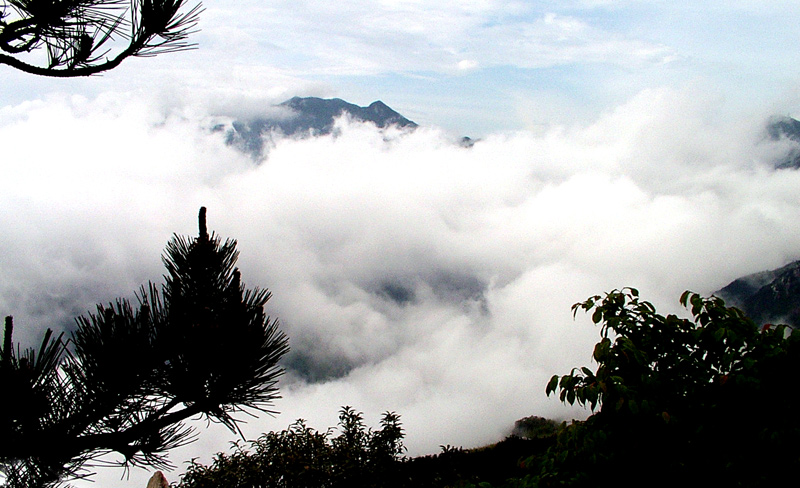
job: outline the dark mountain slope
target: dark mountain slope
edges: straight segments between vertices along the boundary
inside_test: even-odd
[[[331,99],[324,99],[313,97],[303,98],[295,97],[279,105],[290,109],[298,115],[285,121],[265,121],[270,128],[278,129],[286,135],[294,135],[300,133],[310,132],[314,135],[321,135],[328,134],[332,131],[335,118],[345,114],[356,120],[373,123],[380,128],[385,128],[391,125],[414,128],[418,125],[407,119],[389,107],[381,101],[375,101],[367,107],[361,107],[337,98]]]
[[[767,124],[767,133],[770,140],[777,141],[785,138],[799,144],[794,147],[780,160],[776,164],[776,168],[781,169],[796,169],[800,168],[800,121],[789,117],[775,117]]]
[[[714,294],[726,300],[726,303],[741,309],[758,324],[773,323],[785,323],[795,327],[800,326],[800,261],[796,261],[778,269],[757,273],[739,278]]]

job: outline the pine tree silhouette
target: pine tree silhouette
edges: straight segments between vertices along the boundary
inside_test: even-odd
[[[68,341],[48,330],[37,352],[32,349],[22,350],[12,342],[13,320],[7,317],[0,366],[0,385],[6,393],[0,404],[0,473],[4,474],[6,487],[44,487],[58,485],[61,481],[87,476],[86,464],[110,452],[121,453],[123,467],[135,466],[170,467],[167,451],[195,440],[195,432],[182,422],[196,416],[223,423],[233,431],[238,431],[236,413],[249,409],[271,413],[274,400],[279,398],[278,381],[283,372],[278,360],[289,350],[287,337],[280,331],[278,322],[265,315],[264,306],[271,296],[267,289],[246,289],[236,266],[236,240],[222,240],[207,230],[205,207],[199,213],[199,235],[194,239],[173,235],[162,259],[167,269],[165,284],[142,287],[136,297],[136,306],[123,298],[77,319],[77,328]]]

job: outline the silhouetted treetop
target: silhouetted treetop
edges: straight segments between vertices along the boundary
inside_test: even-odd
[[[194,417],[219,422],[237,432],[237,413],[245,409],[269,412],[274,400],[279,398],[278,381],[284,369],[277,363],[288,350],[288,339],[279,329],[278,322],[264,314],[264,306],[271,294],[266,290],[245,287],[235,263],[238,255],[235,240],[225,240],[207,232],[205,207],[200,211],[199,234],[194,239],[175,235],[168,244],[163,259],[167,269],[166,283],[140,288],[135,305],[121,298],[77,319],[77,328],[68,341],[48,330],[38,350],[21,348],[12,341],[14,322],[7,317],[0,357],[0,387],[5,395],[0,403],[0,477],[8,488],[45,488],[85,475],[87,464],[111,452],[121,454],[120,466],[168,467],[167,451],[195,440],[194,431],[182,422]]]

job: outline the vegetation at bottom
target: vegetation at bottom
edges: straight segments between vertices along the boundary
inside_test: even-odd
[[[629,288],[594,297],[573,306],[574,314],[581,310],[591,314],[593,323],[601,325],[601,339],[592,352],[598,369],[576,368],[566,375],[553,377],[545,388],[548,394],[558,391],[562,401],[588,406],[595,412],[586,421],[574,423],[560,432],[558,442],[544,458],[528,460],[527,465],[535,471],[524,486],[674,486],[684,483],[750,487],[773,486],[792,478],[800,466],[800,422],[791,402],[794,378],[800,364],[800,332],[783,325],[757,325],[737,308],[727,307],[719,297],[708,298],[686,291],[679,300],[693,314],[691,319],[659,315],[652,304],[639,298],[638,290]]]
[[[522,476],[526,471],[519,462],[533,454],[542,454],[553,442],[554,422],[538,419],[551,427],[549,435],[528,440],[514,435],[494,445],[472,451],[443,445],[441,454],[412,458],[404,456],[405,449],[402,442],[404,432],[398,415],[390,412],[384,413],[378,430],[369,429],[364,423],[362,413],[344,406],[340,412],[338,428],[320,432],[307,426],[304,420],[299,420],[281,432],[270,432],[249,443],[249,448],[240,442],[233,443],[232,453],[218,453],[209,467],[192,461],[179,483],[178,488],[249,488],[274,487],[278,488],[405,487],[475,486],[480,483],[502,483],[509,475]]]
[[[792,478],[800,467],[800,424],[791,400],[796,372],[800,370],[800,333],[783,325],[757,325],[738,309],[726,306],[721,299],[684,292],[679,302],[691,311],[692,318],[658,314],[652,304],[639,298],[637,289],[627,288],[596,296],[573,306],[574,313],[585,310],[600,327],[601,339],[592,351],[596,368],[576,367],[569,374],[553,376],[546,386],[547,394],[558,394],[562,402],[587,406],[593,413],[585,420],[559,424],[534,417],[518,421],[514,435],[494,445],[468,450],[444,446],[440,454],[414,458],[403,456],[401,419],[394,413],[385,414],[379,430],[366,429],[361,415],[347,406],[341,412],[338,437],[332,429],[320,434],[299,421],[283,432],[267,434],[252,443],[249,451],[237,444],[232,454],[218,454],[211,466],[191,463],[178,488],[321,487],[470,487],[485,488],[674,486],[685,483],[748,487],[773,486]]]

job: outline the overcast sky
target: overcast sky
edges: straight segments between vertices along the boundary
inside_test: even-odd
[[[3,104],[14,104],[53,92],[96,94],[110,90],[159,90],[167,97],[208,97],[222,104],[248,105],[252,111],[269,101],[281,101],[295,95],[335,96],[364,106],[378,98],[420,124],[440,126],[476,138],[498,130],[531,129],[558,122],[592,119],[647,87],[692,85],[715,90],[733,106],[765,106],[779,97],[783,103],[774,108],[793,113],[800,105],[796,83],[800,69],[796,4],[784,1],[622,1],[366,0],[334,2],[314,1],[208,0],[195,37],[198,50],[150,59],[134,59],[102,77],[73,81],[38,79],[3,68]]]
[[[195,234],[198,207],[207,205],[209,228],[239,241],[243,282],[272,290],[269,313],[279,318],[293,346],[290,367],[303,365],[322,375],[334,365],[339,376],[309,381],[293,372],[284,379],[276,418],[251,419],[244,431],[250,436],[285,427],[301,416],[321,431],[335,424],[339,407],[352,404],[375,427],[382,411],[401,414],[410,455],[438,452],[441,445],[472,447],[499,440],[521,416],[580,417],[588,413],[567,409],[543,394],[548,377],[588,363],[598,331],[586,317],[571,318],[570,306],[590,295],[634,285],[663,312],[683,313],[676,301],[686,288],[708,295],[741,275],[778,267],[800,258],[800,174],[773,166],[794,145],[765,139],[765,121],[773,114],[794,114],[800,106],[797,14],[787,1],[726,2],[561,1],[557,2],[441,1],[330,2],[215,0],[205,2],[195,51],[127,61],[111,73],[83,80],[48,80],[0,68],[4,86],[0,98],[0,314],[14,314],[16,338],[33,343],[47,327],[69,329],[75,316],[118,297],[131,297],[140,284],[162,279],[161,252],[172,233]],[[409,134],[341,120],[337,137],[277,141],[258,162],[224,143],[224,134],[209,130],[221,120],[256,115],[295,95],[337,97],[363,106],[380,99],[423,127]],[[233,434],[203,427],[199,441],[172,456],[179,469],[166,476],[176,482],[185,460],[226,449]],[[105,468],[96,486],[143,487],[150,473],[135,469],[129,481],[116,482],[122,472]],[[472,149],[453,144],[455,134],[482,138]]]

